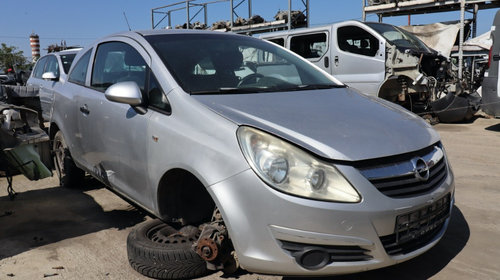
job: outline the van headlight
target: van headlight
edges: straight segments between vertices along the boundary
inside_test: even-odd
[[[278,190],[290,194],[307,198],[321,200],[355,203],[361,201],[360,195],[338,170],[333,165],[322,162],[304,151],[276,137],[253,128],[242,126],[237,131],[238,141],[245,157],[251,167],[257,175],[269,185]]]

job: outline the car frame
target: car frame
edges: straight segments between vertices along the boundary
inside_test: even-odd
[[[128,239],[129,261],[136,270],[151,277],[168,278],[201,276],[208,268],[214,270],[234,265],[235,254],[241,267],[253,272],[286,275],[327,275],[357,272],[392,265],[420,255],[435,245],[446,231],[454,201],[454,178],[438,135],[425,121],[395,104],[351,90],[306,60],[285,49],[259,39],[238,35],[201,31],[159,30],[119,33],[101,39],[79,52],[71,68],[68,80],[55,94],[50,130],[50,135],[54,142],[55,164],[62,186],[77,185],[86,171],[117,193],[169,224],[177,225],[176,231],[161,231],[158,223],[132,231]],[[309,74],[322,83],[298,85],[292,90],[270,90],[266,92],[265,87],[243,88],[243,81],[258,84],[258,72],[239,78],[238,86],[211,88],[208,84],[222,81],[214,75],[226,68],[236,72],[258,67],[280,66],[269,63],[231,65],[233,54],[224,48],[234,43],[242,53],[246,44],[262,52],[270,51],[271,62],[285,59],[284,65],[290,65]],[[287,159],[295,161],[296,167],[270,156],[266,147],[284,149]],[[204,83],[190,83],[178,67],[194,65],[187,73],[203,75]],[[300,163],[311,169],[304,180],[292,180],[288,172],[296,171]],[[169,239],[178,237],[190,244],[172,248]],[[213,58],[218,47],[224,50],[218,59],[209,64],[202,55]],[[395,194],[382,189],[395,185],[407,188]],[[277,68],[271,68],[267,75],[284,74]],[[271,167],[265,169],[259,159],[270,160]],[[201,225],[201,232],[192,235],[193,227]],[[190,265],[194,259],[202,260],[194,269]],[[296,190],[292,183],[311,188]],[[174,253],[182,249],[183,257],[174,257]],[[254,145],[254,141],[263,141],[267,146]]]

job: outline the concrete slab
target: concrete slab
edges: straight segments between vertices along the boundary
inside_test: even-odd
[[[87,181],[85,189],[66,189],[58,187],[56,177],[33,182],[17,175],[14,179],[14,189],[19,193],[13,202],[8,199],[5,178],[0,178],[0,279],[69,279],[147,279],[134,271],[128,264],[126,252],[126,237],[133,226],[149,218],[146,214],[130,205],[92,180]],[[350,275],[328,277],[319,279],[472,279],[499,279],[500,271],[498,264],[500,257],[500,185],[500,120],[479,118],[472,123],[460,124],[440,124],[435,127],[441,135],[456,177],[456,201],[449,229],[440,243],[425,254],[407,262],[388,268]],[[257,275],[243,272],[239,275],[228,277],[219,272],[200,279],[218,279],[222,277],[232,279],[293,279],[288,277]]]

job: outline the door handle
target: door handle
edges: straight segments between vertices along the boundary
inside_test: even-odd
[[[493,55],[493,61],[499,61],[500,59],[500,55]]]
[[[81,112],[85,115],[89,115],[90,111],[89,112],[88,107],[86,103],[85,105],[79,108],[80,112]]]
[[[327,68],[329,67],[329,57],[327,56],[325,56],[324,61],[324,67]]]
[[[334,59],[335,66],[338,66],[339,64],[339,57],[337,56],[335,56]]]

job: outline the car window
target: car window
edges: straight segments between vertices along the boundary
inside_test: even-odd
[[[327,49],[327,37],[326,33],[319,33],[317,34],[298,35],[292,37],[290,43],[290,49],[294,52],[300,55],[305,58],[318,58],[323,56]]]
[[[161,110],[166,112],[170,112],[170,105],[166,97],[161,89],[157,80],[153,74],[151,72],[149,82],[148,91],[149,105],[153,107]]]
[[[165,34],[163,35],[150,35],[146,37],[180,86],[188,93],[195,94],[243,93],[273,91],[303,90],[312,85],[331,86],[341,86],[334,82],[332,78],[321,72],[297,56],[271,43],[250,37],[219,34]]]
[[[85,83],[87,72],[89,62],[92,49],[88,51],[76,62],[76,63],[74,67],[69,75],[68,81],[71,82],[82,85],[85,85]]]
[[[57,78],[59,75],[59,67],[57,59],[55,56],[51,55],[50,57],[49,55],[47,62],[44,72],[52,72]]]
[[[288,63],[282,58],[273,53],[248,46],[242,46],[240,49],[243,55],[243,67],[239,70],[235,72],[241,81],[254,71],[258,75],[275,78],[292,84],[301,84],[301,78],[295,65]]]
[[[41,79],[44,72],[44,70],[47,60],[47,56],[40,58],[36,64],[34,71],[33,77],[37,78]]]
[[[337,29],[337,42],[340,49],[347,52],[362,55],[374,57],[379,49],[379,41],[371,34],[365,30],[359,27],[355,26],[344,26]]]
[[[283,47],[285,46],[285,42],[283,38],[274,38],[272,39],[268,39],[268,41],[272,42],[279,45]]]
[[[74,59],[76,55],[77,54],[64,54],[59,56],[61,60],[64,73],[67,74]]]
[[[135,81],[144,94],[146,83],[146,74],[147,64],[140,54],[131,46],[122,42],[109,42],[102,44],[98,47],[92,73],[91,87],[103,92],[110,86],[116,83],[126,81]]]

